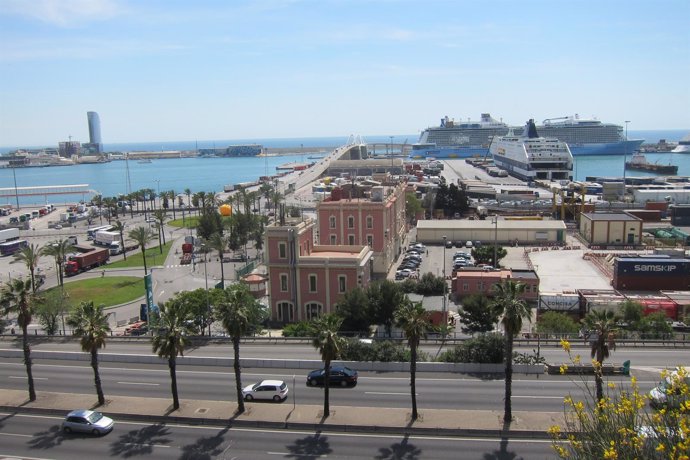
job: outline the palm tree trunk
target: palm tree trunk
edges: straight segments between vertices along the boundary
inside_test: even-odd
[[[176,410],[180,408],[179,401],[177,384],[176,375],[176,358],[174,355],[169,358],[168,362],[170,375],[171,379],[171,390],[173,398],[173,410]]]
[[[595,375],[596,397],[597,403],[603,399],[603,388],[602,367],[604,358],[603,357],[603,353],[600,346],[597,351],[596,359],[597,369],[595,369]]]
[[[233,343],[234,359],[234,368],[236,385],[237,401],[238,408],[237,409],[237,413],[244,413],[245,411],[244,399],[242,393],[241,373],[240,360],[240,354],[239,350],[240,338],[239,336],[232,338]]]
[[[329,386],[331,361],[327,360],[325,363],[325,368],[324,391],[324,417],[330,416],[329,392],[330,384]]]
[[[144,266],[145,276],[148,273],[147,270],[146,258],[145,251],[144,247],[142,245],[142,253]]]
[[[417,346],[412,346],[411,349],[410,372],[410,385],[411,389],[412,409],[412,415],[411,417],[412,421],[416,421],[418,418],[418,413],[416,397],[416,372],[417,350]]]
[[[513,343],[512,335],[506,333],[505,352],[505,385],[504,408],[504,423],[511,424],[512,416],[512,365]]]
[[[34,269],[35,268],[31,267],[30,272],[31,282],[32,292],[34,293],[36,292],[35,277],[34,273]]]
[[[91,366],[94,372],[94,378],[97,394],[99,405],[105,404],[105,400],[102,388],[101,378],[100,377],[98,363],[98,353],[97,348],[93,347],[91,351]]]
[[[28,325],[24,324],[22,327],[22,337],[24,360],[25,365],[27,374],[27,378],[29,391],[29,401],[36,401],[36,394],[35,390],[33,377],[32,372],[32,362],[30,352],[30,347],[28,337]]]

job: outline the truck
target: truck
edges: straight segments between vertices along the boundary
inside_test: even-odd
[[[481,205],[476,207],[476,213],[480,220],[481,220],[485,219],[488,215],[488,210],[485,206],[481,206]]]
[[[110,246],[114,242],[120,242],[120,233],[115,231],[99,231],[95,233],[94,242],[96,245],[105,246]]]
[[[120,240],[118,240],[111,243],[108,248],[109,248],[110,255],[117,255],[123,252]],[[126,239],[124,249],[128,252],[137,249],[139,245],[135,241],[127,240]]]
[[[0,243],[4,243],[10,241],[19,239],[19,229],[17,228],[10,228],[6,229],[0,230]]]
[[[110,254],[108,248],[91,248],[91,250],[87,252],[83,252],[76,254],[70,255],[68,260],[65,264],[65,274],[68,276],[72,276],[90,269],[104,264],[108,261]]]

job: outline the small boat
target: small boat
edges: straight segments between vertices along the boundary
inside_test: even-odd
[[[625,167],[626,169],[652,172],[660,174],[667,174],[676,175],[678,171],[678,166],[669,164],[667,165],[661,165],[657,163],[649,163],[643,153],[634,153],[630,161],[625,162]]]
[[[138,160],[137,163],[142,164],[152,163],[153,162],[149,159],[140,159],[142,160]]]

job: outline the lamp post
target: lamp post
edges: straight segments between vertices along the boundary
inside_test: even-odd
[[[624,158],[623,185],[623,196],[625,202],[626,190],[626,168],[628,141],[628,125],[631,121],[627,120],[625,122],[625,139]]]
[[[443,271],[442,269],[443,277],[443,297],[442,316],[445,321],[446,313],[446,291],[447,287],[446,272],[446,245],[447,235],[442,236],[443,242]]]

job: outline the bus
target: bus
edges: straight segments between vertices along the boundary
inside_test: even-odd
[[[114,227],[111,225],[101,225],[103,226],[98,226],[90,228],[87,231],[87,240],[92,240],[95,238],[95,234],[100,231],[111,231]]]
[[[27,240],[15,240],[10,242],[0,243],[0,256],[12,255],[24,248],[28,247],[29,245]]]

